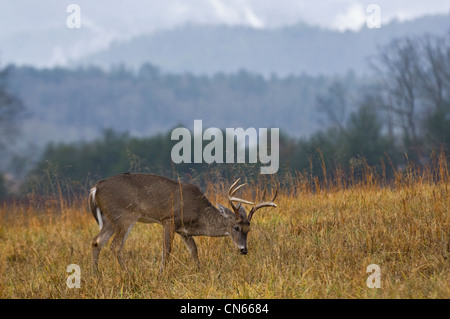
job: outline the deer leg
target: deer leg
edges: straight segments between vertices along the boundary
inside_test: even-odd
[[[94,270],[98,272],[98,260],[100,252],[102,248],[108,241],[114,233],[114,230],[111,224],[107,219],[103,219],[103,227],[97,236],[95,236],[92,242],[92,250],[93,264]]]
[[[198,253],[196,244],[193,237],[188,235],[181,235],[187,247],[190,252],[193,259],[196,264],[198,270],[200,267],[200,263],[198,257]]]
[[[163,223],[164,228],[163,241],[162,262],[160,269],[160,273],[162,273],[172,249],[173,240],[174,236],[174,227],[175,229],[172,219],[167,221]]]
[[[126,222],[122,221],[122,223],[121,227],[116,229],[116,234],[111,245],[112,250],[115,255],[120,266],[124,271],[127,271],[127,268],[123,258],[123,250],[125,242],[131,229],[134,225],[136,221],[130,221]]]

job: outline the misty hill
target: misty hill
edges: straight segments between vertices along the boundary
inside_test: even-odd
[[[209,26],[187,26],[140,36],[125,42],[115,42],[107,49],[91,55],[79,61],[74,61],[74,65],[95,65],[107,68],[111,65],[123,64],[137,70],[143,63],[148,62],[158,66],[164,71],[173,72],[189,72],[195,74],[213,74],[219,72],[232,73],[243,69],[268,76],[273,72],[280,76],[305,73],[313,75],[322,74],[326,75],[343,74],[353,69],[358,75],[367,71],[367,58],[374,55],[378,46],[385,45],[394,38],[428,33],[441,34],[450,31],[450,15],[420,17],[415,20],[401,23],[394,21],[377,29],[364,28],[358,32],[341,32],[323,29],[302,24],[276,29],[255,29],[247,27]]]
[[[145,63],[136,73],[122,68],[117,68],[107,72],[95,67],[73,70],[58,68],[41,70],[29,67],[9,67],[8,74],[9,90],[23,101],[27,111],[27,115],[22,122],[23,141],[27,140],[38,146],[43,146],[50,141],[65,141],[90,140],[101,135],[103,130],[110,129],[120,132],[128,132],[134,136],[147,136],[167,131],[181,125],[192,129],[194,118],[203,120],[204,130],[208,127],[244,127],[266,128],[277,127],[290,136],[307,136],[321,127],[321,115],[316,106],[316,97],[326,89],[332,79],[302,75],[283,78],[273,77],[267,80],[260,75],[243,71],[229,75],[219,74],[210,77],[185,74],[169,74],[163,73],[153,66]],[[358,80],[350,73],[345,79],[349,87],[358,87]]]

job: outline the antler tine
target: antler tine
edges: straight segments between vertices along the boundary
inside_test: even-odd
[[[276,199],[277,195],[277,190],[275,190],[275,194],[272,199],[268,202],[262,202],[258,204],[254,207],[251,210],[248,215],[248,220],[250,221],[254,213],[259,209],[265,207],[277,207],[277,206],[273,201]]]
[[[245,183],[243,184],[242,184],[236,187],[231,191],[230,196],[233,196],[237,191],[238,190],[244,186],[248,184]]]
[[[233,209],[234,213],[235,213],[237,218],[240,218],[239,211],[239,206],[237,207],[235,206],[233,202],[238,202],[240,206],[243,203],[246,204],[254,205],[254,203],[243,199],[238,198],[233,196],[239,189],[246,185],[246,183],[236,186],[240,180],[240,178],[238,178],[231,186],[229,189],[228,194],[228,199],[230,204]]]
[[[230,197],[229,200],[230,201],[241,203],[253,205],[256,203],[248,201],[238,198],[234,197]]]
[[[249,201],[244,200],[236,197],[234,197],[234,194],[241,188],[246,185],[248,184],[244,183],[236,187],[236,184],[239,182],[240,178],[238,178],[232,185],[229,190],[228,193],[228,195],[229,201],[233,201],[243,203],[254,205],[254,203]]]
[[[231,194],[232,191],[236,185],[240,180],[240,178],[238,178],[231,186],[229,189],[228,194]]]

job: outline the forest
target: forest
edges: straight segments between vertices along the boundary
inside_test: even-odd
[[[177,126],[189,126],[196,119],[202,119],[205,125],[217,127],[280,127],[280,174],[301,174],[322,180],[341,174],[350,180],[369,166],[379,176],[389,180],[398,171],[413,165],[425,168],[441,153],[449,158],[450,134],[450,33],[446,36],[427,36],[398,38],[382,48],[370,62],[371,76],[358,77],[353,74],[331,77],[306,75],[268,78],[243,70],[235,74],[207,76],[163,73],[154,65],[144,64],[136,74],[120,65],[108,71],[92,67],[72,70],[59,68],[49,69],[9,66],[2,70],[0,86],[0,122],[3,172],[0,190],[1,198],[35,192],[50,194],[55,192],[55,184],[64,181],[67,192],[85,192],[93,181],[123,172],[152,172],[172,177],[181,176],[190,179],[206,174],[226,175],[235,170],[245,171],[249,176],[258,172],[255,165],[174,164],[170,159],[170,152],[175,142],[170,139],[170,131]],[[20,186],[7,179],[12,175],[20,177]]]

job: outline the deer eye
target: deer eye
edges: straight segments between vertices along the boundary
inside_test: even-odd
[[[234,226],[234,230],[237,231],[241,230],[240,229],[239,226]]]

